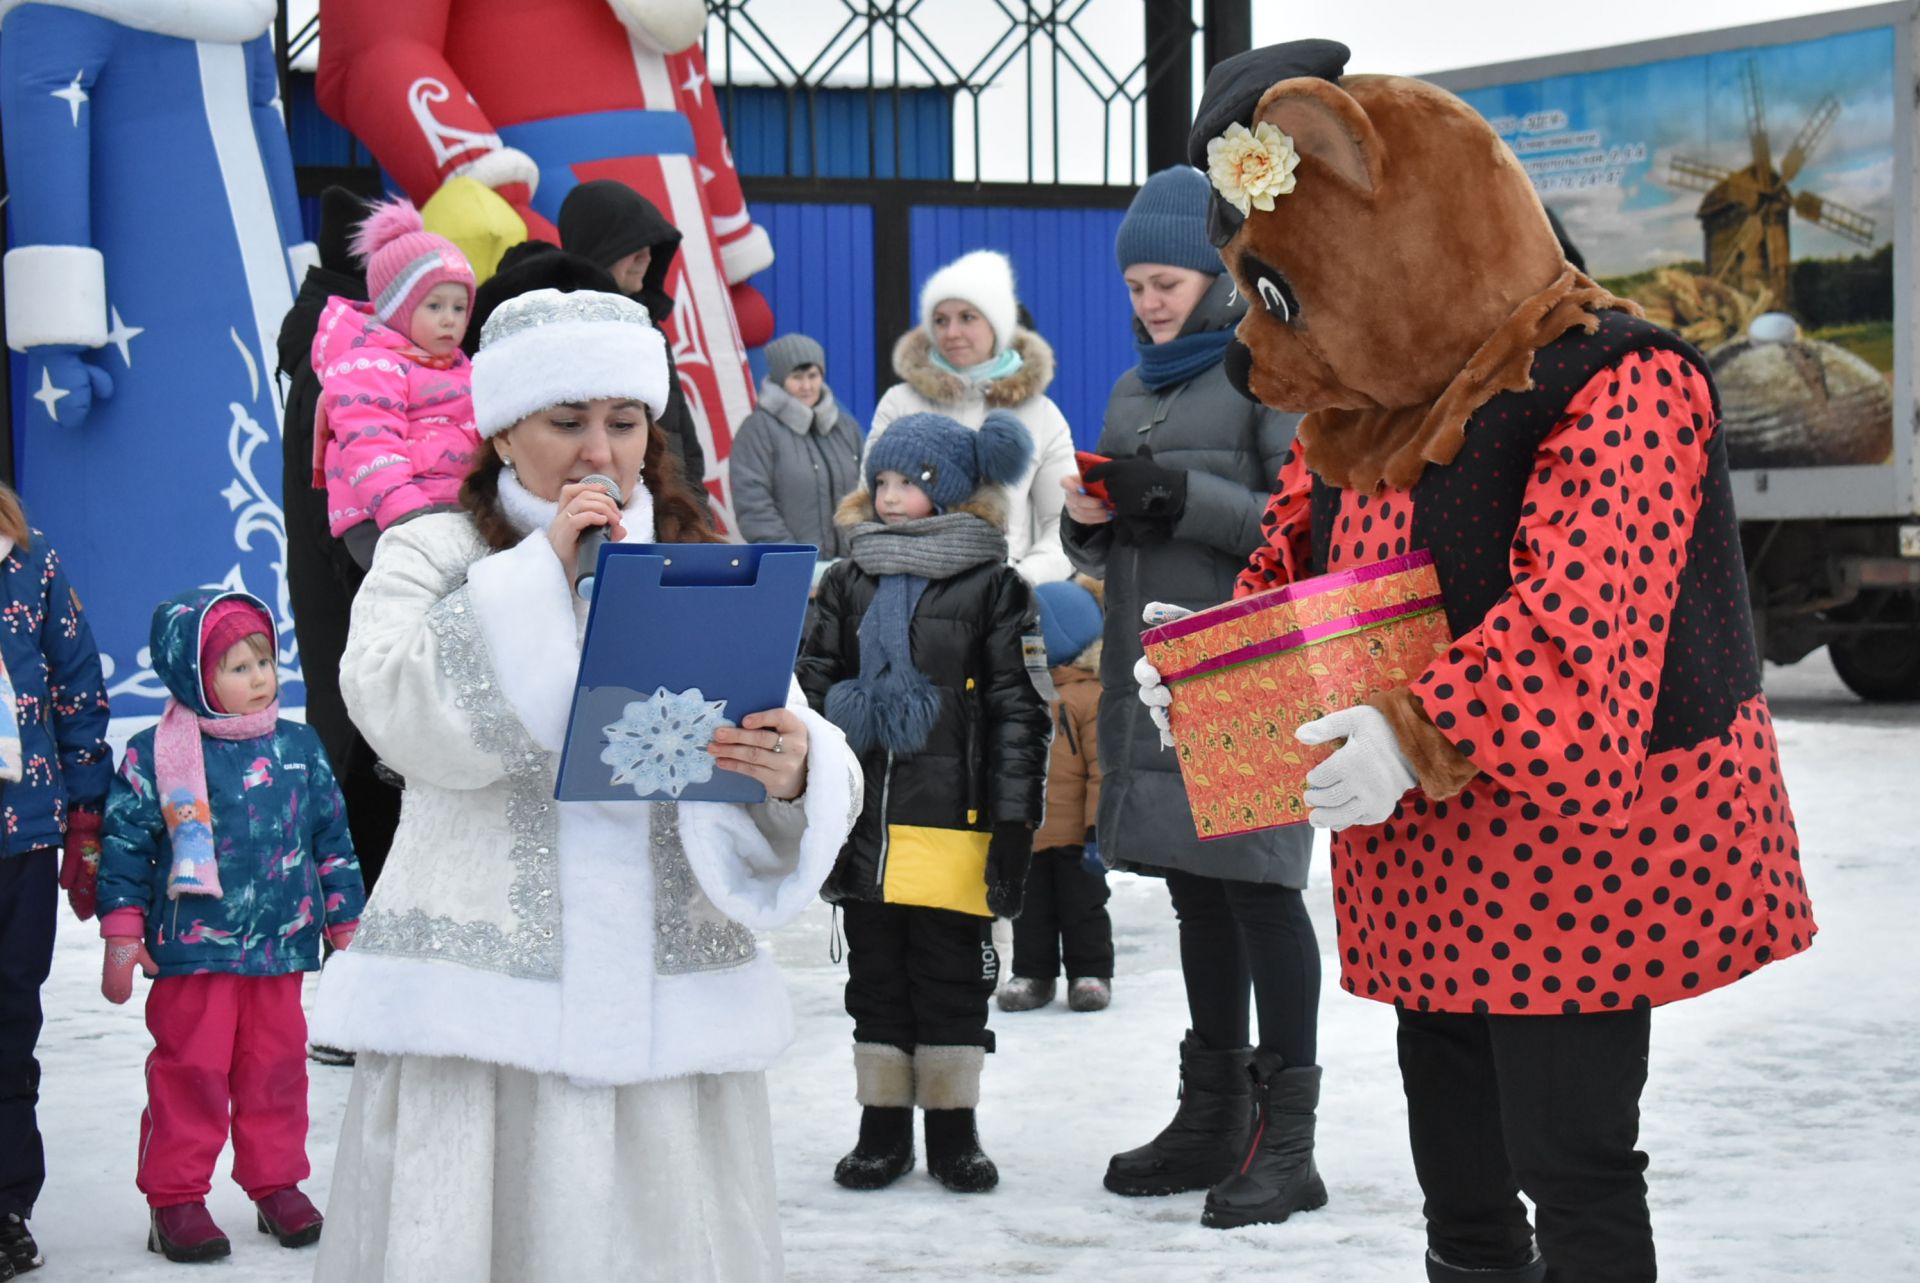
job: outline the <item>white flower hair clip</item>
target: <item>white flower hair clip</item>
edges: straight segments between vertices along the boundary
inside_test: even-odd
[[[1300,158],[1289,136],[1270,123],[1261,121],[1253,131],[1238,122],[1229,125],[1223,134],[1207,142],[1208,176],[1217,193],[1245,216],[1253,209],[1272,211],[1275,196],[1291,193],[1296,185],[1294,173]]]

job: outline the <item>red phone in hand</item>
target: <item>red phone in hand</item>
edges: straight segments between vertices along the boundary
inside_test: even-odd
[[[1100,482],[1088,482],[1085,477],[1086,472],[1094,467],[1111,461],[1108,457],[1086,451],[1075,451],[1075,457],[1081,476],[1081,484],[1083,492],[1104,502],[1111,502],[1106,486]]]

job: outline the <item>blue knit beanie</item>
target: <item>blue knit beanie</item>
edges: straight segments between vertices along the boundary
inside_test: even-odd
[[[937,512],[945,512],[966,500],[982,483],[1008,485],[1023,474],[1032,454],[1032,440],[1023,422],[1011,412],[998,410],[988,413],[980,429],[974,432],[950,417],[935,413],[914,413],[893,421],[869,447],[863,475],[870,492],[880,472],[896,471],[927,494]]]
[[[1122,271],[1140,263],[1161,263],[1216,275],[1224,269],[1219,255],[1207,238],[1207,216],[1211,193],[1210,181],[1196,169],[1182,165],[1165,169],[1151,176],[1136,195],[1120,225],[1115,242],[1116,257]]]
[[[1049,666],[1053,667],[1073,661],[1102,635],[1103,617],[1100,605],[1088,590],[1072,580],[1041,583],[1032,589],[1037,602]]]

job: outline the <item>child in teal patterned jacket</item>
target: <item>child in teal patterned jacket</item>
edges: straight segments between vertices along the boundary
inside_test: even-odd
[[[145,1013],[156,1044],[147,1066],[149,1105],[142,1118],[137,1183],[153,1209],[148,1247],[177,1261],[226,1256],[231,1246],[204,1208],[213,1167],[232,1127],[235,1179],[256,1203],[260,1228],[292,1247],[318,1239],[322,1217],[296,1186],[306,1175],[307,1089],[301,975],[320,966],[324,939],[346,948],[365,898],[340,795],[319,738],[306,725],[278,719],[275,631],[265,605],[243,592],[200,591],[161,604],[151,634],[153,665],[173,695],[159,725],[132,738],[107,803],[98,894],[106,953],[102,992],[116,1004],[129,998],[135,964],[156,976]]]

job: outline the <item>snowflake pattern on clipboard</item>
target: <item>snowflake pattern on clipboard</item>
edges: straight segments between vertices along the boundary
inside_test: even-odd
[[[718,727],[735,725],[724,714],[726,700],[707,700],[698,687],[675,693],[660,687],[650,696],[627,703],[620,719],[602,728],[608,740],[599,759],[614,768],[610,783],[630,785],[640,798],[664,793],[676,800],[687,787],[708,781],[715,770],[713,758],[705,751]]]

